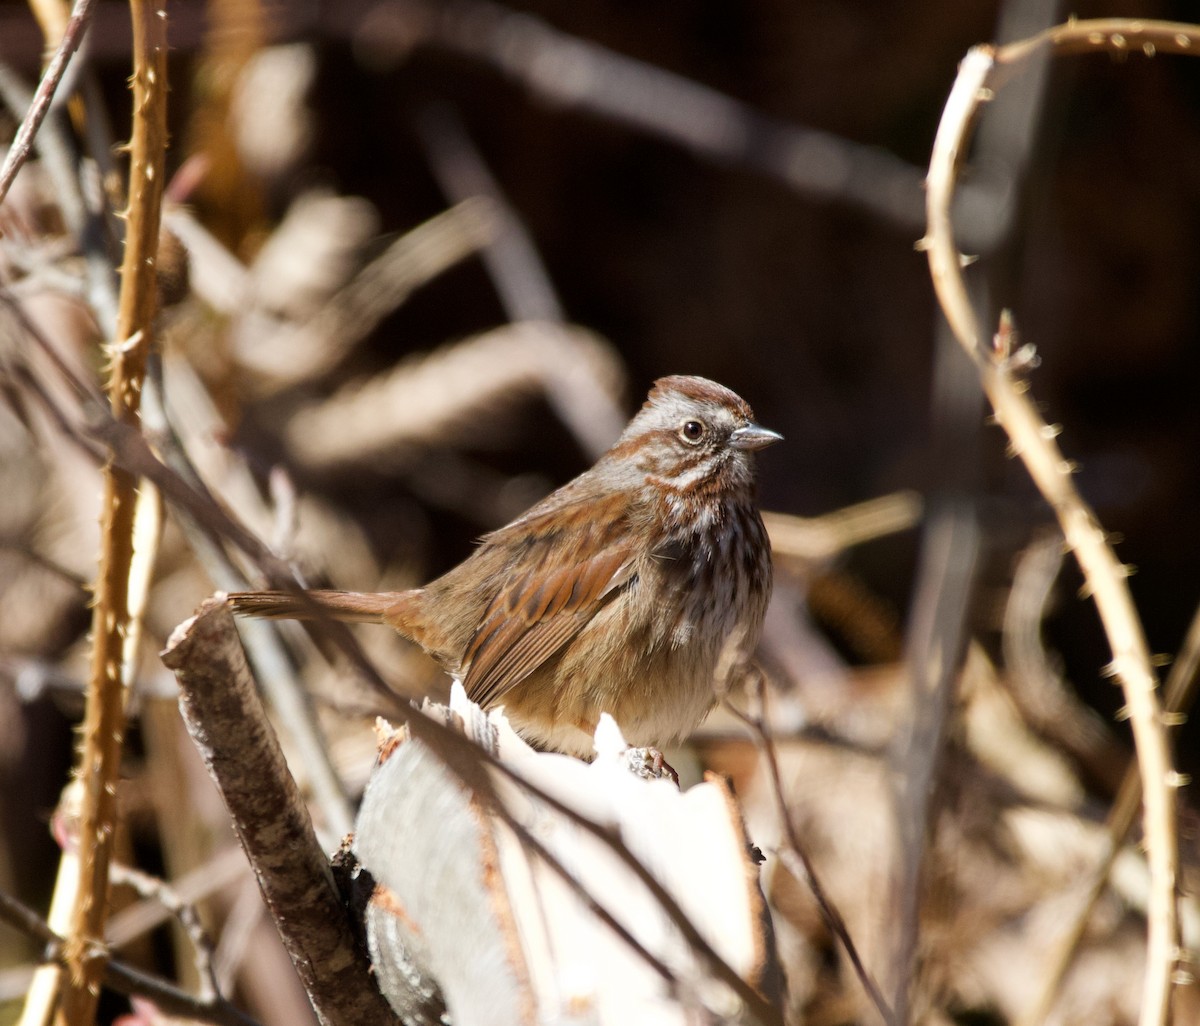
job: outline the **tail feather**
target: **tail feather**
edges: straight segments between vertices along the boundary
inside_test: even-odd
[[[319,619],[322,614],[344,622],[391,623],[386,613],[410,592],[365,593],[327,590],[312,590],[299,593],[279,591],[235,592],[228,595],[228,601],[236,614],[273,619]]]

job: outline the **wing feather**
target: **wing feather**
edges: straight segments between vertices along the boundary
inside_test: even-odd
[[[530,550],[523,554],[534,566],[524,579],[500,590],[485,611],[463,657],[464,682],[469,698],[484,706],[494,703],[549,659],[575,636],[620,589],[635,576],[629,530],[624,526],[623,509],[606,511],[602,502],[577,513],[586,517],[583,544],[569,550],[562,544],[560,510],[547,517],[544,532],[526,522],[525,532],[533,535],[532,547],[544,549],[539,560]],[[590,553],[585,559],[570,558],[580,552]]]

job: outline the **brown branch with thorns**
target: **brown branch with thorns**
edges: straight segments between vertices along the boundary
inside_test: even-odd
[[[133,594],[136,520],[139,506],[136,476],[110,462],[104,469],[100,562],[94,599],[91,664],[81,750],[75,774],[83,786],[79,839],[79,883],[65,947],[67,972],[59,999],[63,1017],[70,1026],[87,1026],[94,1018],[104,959],[92,943],[103,935],[108,902],[109,871],[116,818],[116,790],[123,739],[125,687],[132,639],[139,633],[136,618],[140,599]],[[133,25],[133,121],[127,226],[116,336],[109,351],[112,364],[109,397],[115,421],[136,429],[147,356],[152,343],[157,302],[156,260],[160,223],[166,147],[166,26],[163,0],[130,0]]]
[[[1088,583],[1113,653],[1109,669],[1123,689],[1140,765],[1150,886],[1146,967],[1140,1026],[1163,1026],[1169,1015],[1172,982],[1179,955],[1179,927],[1176,903],[1178,852],[1175,792],[1184,780],[1173,768],[1150,652],[1126,582],[1129,571],[1115,556],[1103,529],[1071,480],[1073,468],[1055,441],[1056,431],[1042,419],[1022,375],[1029,365],[1014,358],[1011,336],[1003,327],[990,348],[967,293],[962,271],[964,259],[956,247],[951,213],[961,159],[982,106],[1031,57],[1047,49],[1054,55],[1089,52],[1194,54],[1200,47],[1200,26],[1125,19],[1070,21],[1023,41],[1000,47],[976,47],[965,56],[939,123],[927,180],[927,231],[919,246],[927,255],[937,299],[957,339],[975,365],[997,421],[1055,515]]]

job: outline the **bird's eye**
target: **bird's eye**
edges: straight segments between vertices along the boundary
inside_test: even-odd
[[[706,435],[706,429],[704,423],[698,420],[688,420],[681,427],[679,433],[680,437],[685,441],[693,444],[698,442]]]

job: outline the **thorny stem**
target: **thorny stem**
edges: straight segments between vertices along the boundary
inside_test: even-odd
[[[76,771],[84,789],[78,845],[80,885],[63,951],[68,973],[61,997],[62,1020],[70,1026],[88,1026],[93,1020],[105,959],[93,945],[103,934],[107,910],[109,869],[116,818],[116,788],[124,727],[124,654],[130,629],[130,585],[138,479],[111,461],[104,468],[100,559],[94,601],[91,662],[80,759]],[[153,335],[157,284],[155,272],[163,188],[166,140],[166,39],[165,0],[131,0],[134,71],[129,205],[116,338],[110,348],[111,368],[109,399],[116,421],[137,428],[141,388]]]
[[[1086,52],[1200,53],[1200,27],[1160,22],[1104,19],[1072,22],[999,49],[980,47],[968,52],[945,107],[933,149],[927,183],[927,234],[920,246],[926,250],[935,291],[955,335],[976,366],[996,418],[1059,521],[1093,596],[1114,656],[1109,669],[1123,688],[1141,771],[1147,859],[1150,874],[1147,953],[1140,1026],[1161,1026],[1167,1021],[1179,941],[1176,890],[1178,863],[1175,791],[1183,780],[1173,769],[1148,646],[1126,582],[1128,570],[1117,560],[1095,515],[1079,495],[1071,476],[1072,468],[1053,439],[1055,432],[1044,422],[1011,362],[983,349],[983,335],[962,279],[962,258],[955,246],[951,211],[958,166],[980,108],[1020,63],[1045,46],[1054,54]]]

